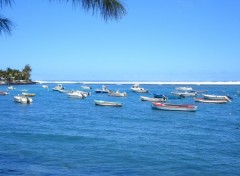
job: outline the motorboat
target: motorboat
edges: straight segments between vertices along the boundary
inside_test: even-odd
[[[96,89],[95,92],[98,93],[109,93],[109,91],[105,85],[104,86],[103,84],[102,89]]]
[[[0,95],[8,95],[9,93],[4,91],[0,91]]]
[[[217,100],[226,100],[230,102],[231,102],[231,97],[227,96],[223,95],[225,96],[216,95],[204,94],[202,94],[204,98],[204,99]]]
[[[49,87],[46,85],[42,85],[42,88],[47,89]]]
[[[127,95],[127,93],[125,92],[121,92],[118,90],[115,92],[111,90],[110,89],[108,94],[109,96],[122,97],[126,97]]]
[[[139,93],[148,93],[148,90],[147,90],[143,88],[141,88],[139,84],[134,84],[131,88],[130,87],[131,91]]]
[[[160,98],[153,98],[144,96],[140,96],[141,101],[145,101],[156,102],[165,102],[166,101],[166,97]]]
[[[176,96],[187,97],[192,97],[197,96],[197,93],[195,92],[190,92],[184,91],[186,92],[172,92],[170,93]]]
[[[197,106],[193,105],[178,104],[174,104],[164,103],[153,102],[152,104],[152,108],[161,110],[172,111],[186,111],[193,112],[197,110]]]
[[[90,94],[88,92],[78,91],[73,91],[66,93],[69,97],[78,98],[85,98]]]
[[[123,105],[124,104],[117,102],[113,102],[98,100],[94,100],[95,104],[96,105],[103,106],[107,106],[122,107]]]
[[[21,94],[28,97],[32,97],[36,95],[37,94],[32,93],[28,93],[24,92]]]
[[[162,94],[153,94],[153,97],[156,98],[166,98],[166,96]]]
[[[12,86],[10,86],[6,89],[10,90],[14,90],[15,88]]]
[[[64,86],[63,88],[62,84],[59,84],[52,89],[55,91],[64,90]]]
[[[92,87],[84,85],[80,86],[82,87],[82,89],[88,90],[92,89]]]
[[[228,100],[224,99],[217,100],[211,99],[196,98],[194,98],[194,100],[195,102],[208,103],[223,104],[224,104],[228,102]]]
[[[32,98],[30,98],[24,95],[16,95],[18,96],[14,96],[14,101],[19,103],[28,104],[32,103]]]
[[[193,90],[192,87],[177,87],[176,90],[181,91],[192,91]]]

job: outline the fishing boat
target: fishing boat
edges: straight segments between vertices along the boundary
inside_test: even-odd
[[[30,98],[24,95],[16,95],[18,96],[14,96],[14,101],[19,103],[28,104],[32,103],[32,98]]]
[[[28,93],[24,92],[21,94],[28,97],[32,97],[36,95],[37,94],[32,93]]]
[[[127,93],[125,92],[121,92],[118,90],[115,92],[111,90],[110,89],[108,94],[109,96],[122,97],[126,97],[127,95]]]
[[[225,99],[220,100],[222,99],[218,100],[211,99],[213,100],[209,99],[197,98],[194,98],[194,100],[195,102],[208,103],[223,104],[227,103],[229,101]]]
[[[147,90],[143,88],[141,88],[139,84],[134,84],[131,88],[130,87],[131,91],[139,93],[148,93],[148,90]]]
[[[53,92],[54,91],[64,90],[64,86],[63,88],[62,84],[59,84],[53,88]]]
[[[117,102],[113,102],[98,100],[94,100],[95,104],[96,105],[103,106],[107,106],[122,107],[123,105],[124,104]]]
[[[175,104],[163,103],[153,102],[152,104],[152,108],[161,110],[172,111],[186,111],[193,112],[197,110],[197,106],[191,105]]]
[[[176,90],[183,91],[192,91],[193,90],[192,87],[177,87]]]
[[[204,98],[204,99],[217,100],[226,100],[230,102],[231,102],[231,97],[227,96],[213,95],[206,94],[202,94]]]
[[[102,89],[97,89],[96,88],[95,93],[109,93],[109,91],[105,85],[104,86],[103,84]]]
[[[166,98],[165,97],[161,98],[153,98],[144,96],[140,96],[141,101],[145,101],[156,102],[165,102],[166,100]]]

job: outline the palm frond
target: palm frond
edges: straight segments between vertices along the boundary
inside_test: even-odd
[[[14,1],[15,0],[0,0],[0,8],[4,7],[2,6],[7,6],[7,5],[11,6]]]
[[[12,23],[9,19],[5,18],[1,18],[0,16],[0,34],[2,34],[4,32],[10,34],[11,34],[11,31]]]

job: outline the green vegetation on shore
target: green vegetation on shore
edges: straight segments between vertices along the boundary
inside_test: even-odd
[[[22,71],[16,69],[8,68],[5,70],[0,70],[0,77],[1,83],[10,84],[15,84],[26,83],[30,83],[32,82],[30,78],[31,77],[31,73],[32,69],[31,69],[30,65],[27,64],[22,70]]]

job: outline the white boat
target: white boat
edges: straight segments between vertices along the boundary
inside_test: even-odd
[[[82,87],[82,89],[88,90],[92,89],[92,87],[84,85],[80,87]]]
[[[32,103],[32,98],[30,98],[26,96],[22,95],[17,95],[19,96],[14,96],[14,101],[20,103],[28,104]]]
[[[143,88],[141,88],[139,84],[134,84],[131,88],[130,87],[131,91],[139,93],[148,93],[148,90],[147,90]]]
[[[152,108],[161,110],[172,111],[186,111],[193,112],[197,110],[197,106],[191,105],[176,104],[172,104],[164,103],[153,102],[152,104]]]
[[[165,97],[161,98],[153,98],[144,96],[140,96],[141,101],[145,101],[156,102],[165,102],[166,100],[166,98]]]
[[[62,84],[59,84],[52,89],[55,91],[64,90],[64,86],[63,88]]]
[[[96,89],[95,92],[98,93],[109,93],[109,91],[105,85],[104,86],[103,84],[102,89]]]
[[[198,98],[194,98],[194,100],[195,102],[208,103],[223,104],[224,104],[228,102],[229,101],[225,99],[219,100],[214,100],[208,99]]]
[[[230,98],[227,96],[212,95],[207,94],[202,94],[204,98],[204,99],[217,100],[226,100],[230,102],[231,102]]]
[[[72,92],[68,92],[67,94],[69,97],[78,98],[85,98],[90,94],[88,92],[78,91],[70,91]]]
[[[122,97],[126,97],[127,95],[127,93],[125,92],[121,92],[118,90],[115,92],[114,93],[111,89],[108,94],[109,96]]]
[[[12,86],[9,86],[8,89],[9,90],[13,90],[16,89]]]
[[[8,95],[9,93],[4,91],[0,91],[0,95]]]
[[[188,97],[193,97],[197,95],[197,93],[195,92],[190,92],[184,91],[186,92],[172,92],[170,93],[177,96]]]
[[[113,102],[98,100],[94,100],[95,104],[95,105],[104,106],[110,106],[119,107],[123,106],[123,104],[118,102]]]
[[[193,90],[192,87],[177,87],[176,90],[183,91],[192,91]]]
[[[32,97],[36,95],[37,94],[32,93],[28,93],[24,92],[21,94],[28,97]]]
[[[42,85],[42,89],[43,88],[47,89],[49,87],[46,85]]]

